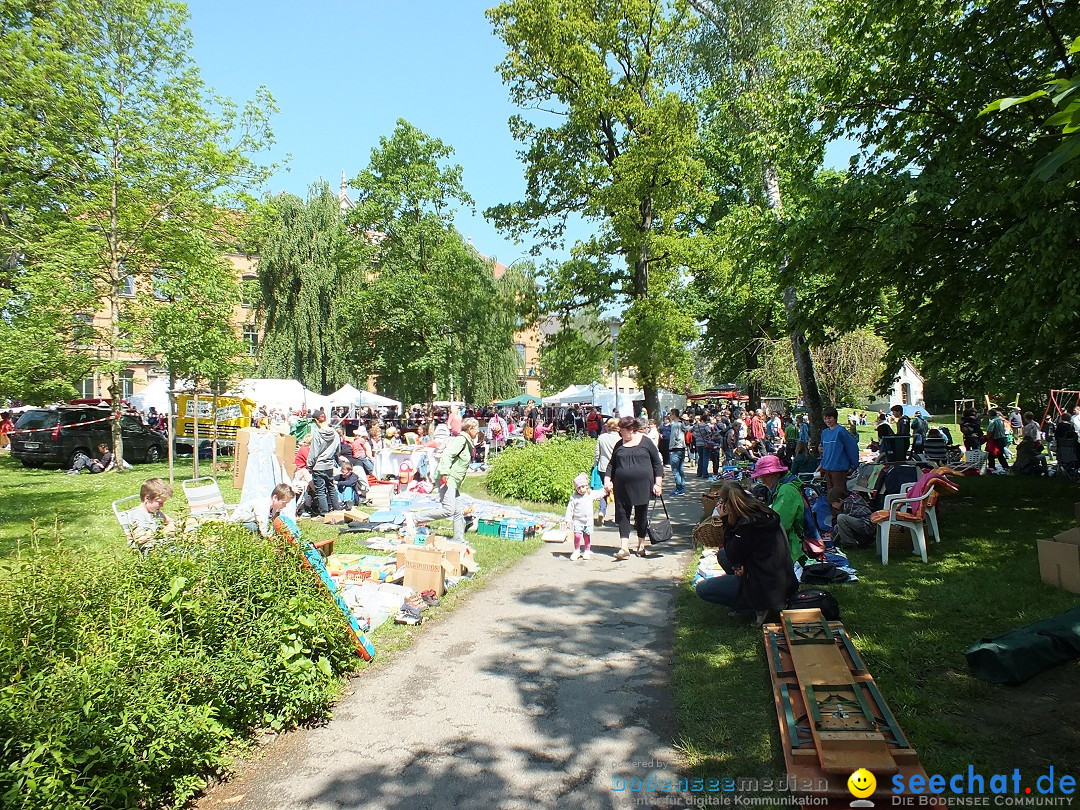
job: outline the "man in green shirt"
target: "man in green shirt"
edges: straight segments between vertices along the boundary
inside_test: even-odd
[[[464,542],[465,526],[464,509],[458,497],[461,485],[470,465],[479,430],[477,421],[474,417],[462,420],[461,433],[448,441],[441,457],[436,473],[439,483],[440,502],[438,506],[416,512],[407,512],[405,516],[406,532],[410,535],[415,533],[416,524],[453,517],[453,542]]]

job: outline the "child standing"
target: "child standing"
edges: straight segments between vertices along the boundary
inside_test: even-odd
[[[583,472],[574,478],[574,493],[568,503],[564,520],[571,527],[574,534],[574,550],[570,557],[571,560],[590,559],[592,555],[591,548],[591,530],[594,520],[592,502],[605,494],[603,490],[590,490],[590,478],[588,473]]]

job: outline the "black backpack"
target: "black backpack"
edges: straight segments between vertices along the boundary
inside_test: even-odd
[[[837,600],[829,592],[818,589],[808,589],[799,591],[790,597],[786,605],[787,609],[811,609],[818,608],[826,621],[839,621],[841,617],[839,606]]]

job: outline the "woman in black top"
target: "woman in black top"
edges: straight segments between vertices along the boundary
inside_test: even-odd
[[[606,492],[615,494],[615,519],[619,530],[621,547],[614,557],[618,560],[624,560],[629,557],[630,516],[632,508],[638,544],[637,552],[639,556],[647,556],[645,548],[648,524],[648,506],[652,496],[659,496],[662,490],[663,464],[658,450],[653,442],[640,432],[638,420],[633,417],[622,417],[618,427],[621,438],[614,447],[604,480]]]
[[[755,614],[756,623],[761,624],[769,612],[782,609],[798,588],[791,557],[790,544],[780,526],[779,515],[769,507],[747,495],[740,485],[734,482],[726,482],[721,486],[716,507],[725,524],[724,545],[718,552],[718,559],[727,574],[700,581],[696,588],[698,595],[707,601],[728,606],[734,612]]]

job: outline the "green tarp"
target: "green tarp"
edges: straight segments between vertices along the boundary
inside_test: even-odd
[[[964,653],[974,676],[995,683],[1017,685],[1058,664],[1080,657],[1080,606],[1052,618],[1014,629],[994,638],[983,638]]]

